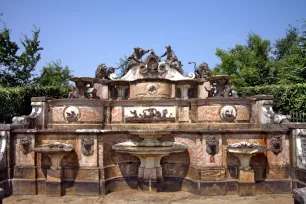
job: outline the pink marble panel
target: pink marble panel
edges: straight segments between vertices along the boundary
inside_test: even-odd
[[[267,154],[267,158],[269,165],[273,165],[282,166],[289,164],[289,142],[288,137],[287,139],[285,135],[282,135],[282,145],[283,149],[280,153],[276,154],[271,151],[268,151]],[[267,137],[267,147],[270,148],[270,140],[273,135],[272,134]]]
[[[114,107],[113,107],[111,112],[112,114],[112,122],[122,122],[123,118],[123,108],[120,106],[116,106]]]
[[[204,135],[202,135],[202,148],[203,156],[199,163],[202,167],[209,167],[222,166],[223,161],[222,152],[222,135],[214,135],[217,141],[218,140],[219,142],[219,150],[217,154],[213,155],[213,156],[208,154],[206,151],[207,146],[206,141],[207,136],[211,136],[207,134]]]
[[[200,135],[190,134],[181,134],[175,136],[175,141],[187,145],[188,149],[187,150],[189,155],[190,161],[190,165],[195,167],[200,166],[200,162],[203,156],[202,152],[201,141]]]
[[[237,115],[236,120],[239,121],[249,121],[250,119],[250,112],[247,106],[239,105],[235,105],[235,107],[237,111]]]
[[[16,154],[16,166],[34,166],[35,164],[35,153],[34,151],[28,152],[30,153],[24,154],[22,151],[22,146],[20,143],[21,138],[25,136],[30,137],[31,139],[30,149],[33,149],[35,146],[35,135],[31,135],[27,134],[27,135],[26,135],[21,134],[17,135],[17,140],[15,156]]]
[[[190,120],[189,115],[189,107],[179,107],[179,121],[182,122],[188,122]]]
[[[213,105],[211,106],[202,106],[198,107],[198,121],[220,121],[220,117],[219,112],[221,106],[219,105]]]
[[[78,153],[79,164],[80,166],[89,167],[96,167],[98,162],[97,159],[98,152],[97,145],[97,136],[95,135],[88,136],[84,135],[80,135],[79,138],[78,143],[77,145],[79,150]],[[84,137],[90,137],[94,140],[94,144],[92,148],[94,149],[93,154],[87,156],[83,154],[81,150],[82,146],[81,142]]]

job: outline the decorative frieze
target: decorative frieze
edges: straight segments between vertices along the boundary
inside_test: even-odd
[[[151,108],[143,107],[128,107],[124,109],[124,113],[125,121],[128,122],[139,122],[143,123],[154,122],[160,122],[164,121],[175,122],[176,115],[176,111],[175,107],[149,107]]]

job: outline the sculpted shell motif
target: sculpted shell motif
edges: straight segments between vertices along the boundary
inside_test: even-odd
[[[70,106],[66,108],[63,113],[64,115],[65,120],[68,122],[78,122],[78,121],[80,117],[80,112],[78,108],[74,106]]]

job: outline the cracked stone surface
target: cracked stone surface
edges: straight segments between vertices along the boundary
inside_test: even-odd
[[[65,196],[58,198],[53,197],[49,197],[38,195],[33,196],[31,195],[22,195],[18,196],[16,195],[5,198],[3,203],[8,204],[16,204],[14,203],[23,204],[55,204],[53,203],[60,204],[102,204],[107,204],[111,203],[122,204],[140,204],[147,203],[170,204],[221,204],[225,203],[246,204],[270,204],[274,203],[281,204],[293,204],[294,202],[291,194],[284,194],[262,195],[255,196],[249,197],[242,197],[234,195],[224,196],[200,196],[185,192],[175,192],[167,193],[165,192],[155,193],[132,191],[121,191],[112,193],[105,196],[88,196],[84,197],[74,196]]]

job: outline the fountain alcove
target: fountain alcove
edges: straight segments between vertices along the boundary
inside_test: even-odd
[[[14,157],[12,185],[13,194],[39,194],[51,196],[72,195],[103,195],[107,193],[132,189],[147,191],[186,191],[201,195],[224,195],[228,194],[251,195],[263,193],[290,193],[292,181],[289,176],[290,154],[289,132],[287,128],[275,122],[274,113],[272,109],[273,96],[256,96],[248,98],[239,98],[231,86],[229,76],[212,76],[206,63],[200,64],[192,74],[184,75],[182,65],[171,48],[167,47],[164,59],[157,56],[154,51],[135,48],[133,53],[129,58],[128,65],[123,76],[119,77],[114,74],[115,68],[107,68],[104,64],[98,67],[95,78],[85,77],[73,77],[76,87],[69,87],[68,99],[53,99],[45,97],[32,97],[33,111],[29,116],[22,116],[14,118],[14,125],[20,125],[11,133],[13,137]],[[241,181],[239,177],[240,163],[238,157],[227,151],[226,147],[241,142],[261,146],[270,150],[250,157],[250,165],[254,171],[250,179]],[[50,162],[52,148],[42,152],[41,147],[49,147],[55,144],[72,147],[60,160],[59,168],[51,168],[45,164]],[[60,175],[53,183],[48,180],[48,175]],[[287,118],[282,116],[283,120],[277,120],[280,124]]]

